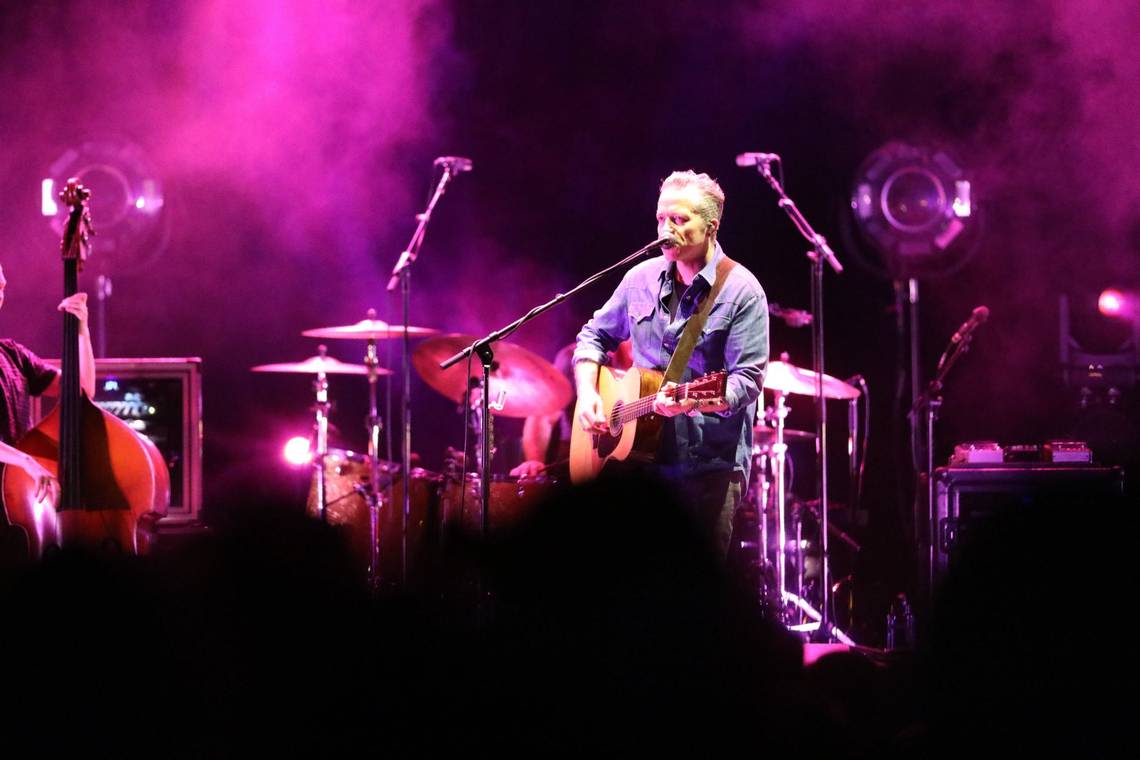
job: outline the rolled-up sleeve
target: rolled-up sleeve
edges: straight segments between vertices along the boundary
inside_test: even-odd
[[[607,352],[615,350],[621,342],[629,338],[628,297],[630,272],[628,272],[606,303],[594,313],[592,317],[583,327],[577,337],[577,342],[573,357],[573,364],[583,361],[590,361],[605,365],[609,360]]]
[[[769,322],[766,296],[762,290],[744,300],[733,320],[725,344],[725,367],[729,373],[726,389],[726,400],[728,407],[720,416],[728,416],[749,405],[753,404],[761,394],[769,357]]]

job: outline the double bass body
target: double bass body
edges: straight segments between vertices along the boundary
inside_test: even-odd
[[[27,537],[29,557],[37,558],[57,547],[74,546],[100,551],[112,550],[133,553],[139,549],[135,530],[148,513],[164,513],[169,504],[170,484],[168,468],[154,444],[142,438],[123,421],[102,409],[81,394],[78,406],[83,450],[81,464],[80,509],[59,510],[59,499],[35,500],[36,482],[25,471],[15,467],[6,467],[3,482],[4,504],[10,523],[23,529]],[[16,444],[17,448],[32,456],[54,475],[59,476],[61,406],[57,406]]]

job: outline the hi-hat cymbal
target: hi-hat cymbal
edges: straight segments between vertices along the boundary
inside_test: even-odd
[[[769,361],[764,383],[764,389],[787,393],[812,396],[816,396],[817,374],[810,370],[801,368],[784,361]],[[860,397],[860,391],[850,384],[824,373],[823,378],[823,394],[825,398],[849,400]]]
[[[770,445],[776,442],[776,429],[763,424],[758,424],[753,427],[753,441],[754,445]],[[783,431],[784,443],[815,441],[815,433],[795,429],[785,428]]]
[[[498,342],[492,345],[495,359],[490,376],[490,400],[493,404],[505,392],[503,410],[493,411],[496,415],[510,417],[524,417],[555,413],[564,409],[572,397],[572,387],[567,377],[552,364],[533,352],[514,344]],[[431,338],[419,344],[413,351],[412,363],[419,375],[435,390],[455,402],[463,402],[470,384],[465,369],[467,362],[462,361],[442,371],[438,366],[442,362],[478,340],[474,335],[450,334]],[[482,378],[482,366],[477,357],[471,362],[470,378]]]
[[[321,373],[330,374],[368,375],[368,366],[342,362],[334,358],[322,355],[317,355],[299,362],[267,364],[252,366],[250,371],[261,372],[315,374]],[[377,374],[382,375],[388,375],[392,374],[391,370],[377,367]]]
[[[330,339],[378,340],[401,338],[404,334],[404,327],[400,325],[392,325],[371,316],[355,324],[308,329],[302,332],[303,336]],[[407,330],[409,337],[420,337],[438,334],[439,330],[425,327],[409,326]]]

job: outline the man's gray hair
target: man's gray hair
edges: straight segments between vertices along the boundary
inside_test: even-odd
[[[696,210],[706,223],[721,219],[725,200],[725,195],[723,190],[717,182],[706,173],[696,173],[691,170],[673,172],[661,183],[661,191],[668,189],[685,189],[689,187],[695,187],[701,192],[702,199]]]

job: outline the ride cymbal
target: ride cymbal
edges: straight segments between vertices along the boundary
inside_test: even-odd
[[[503,409],[491,411],[496,415],[510,417],[524,417],[556,413],[564,409],[571,399],[573,391],[569,380],[552,364],[540,356],[515,344],[498,342],[492,345],[495,359],[490,375],[490,402],[495,403],[503,394]],[[433,389],[457,403],[464,400],[471,382],[464,368],[469,364],[465,360],[441,371],[440,363],[474,343],[478,338],[472,335],[450,334],[431,338],[421,343],[413,350],[412,363],[417,372]],[[470,365],[470,378],[482,378],[482,366],[477,357]]]
[[[330,339],[377,340],[400,338],[404,335],[404,325],[391,325],[381,320],[375,318],[375,311],[370,309],[367,318],[354,324],[310,329],[302,332],[302,336]],[[431,328],[408,326],[407,333],[409,337],[420,337],[438,334],[439,330]]]

